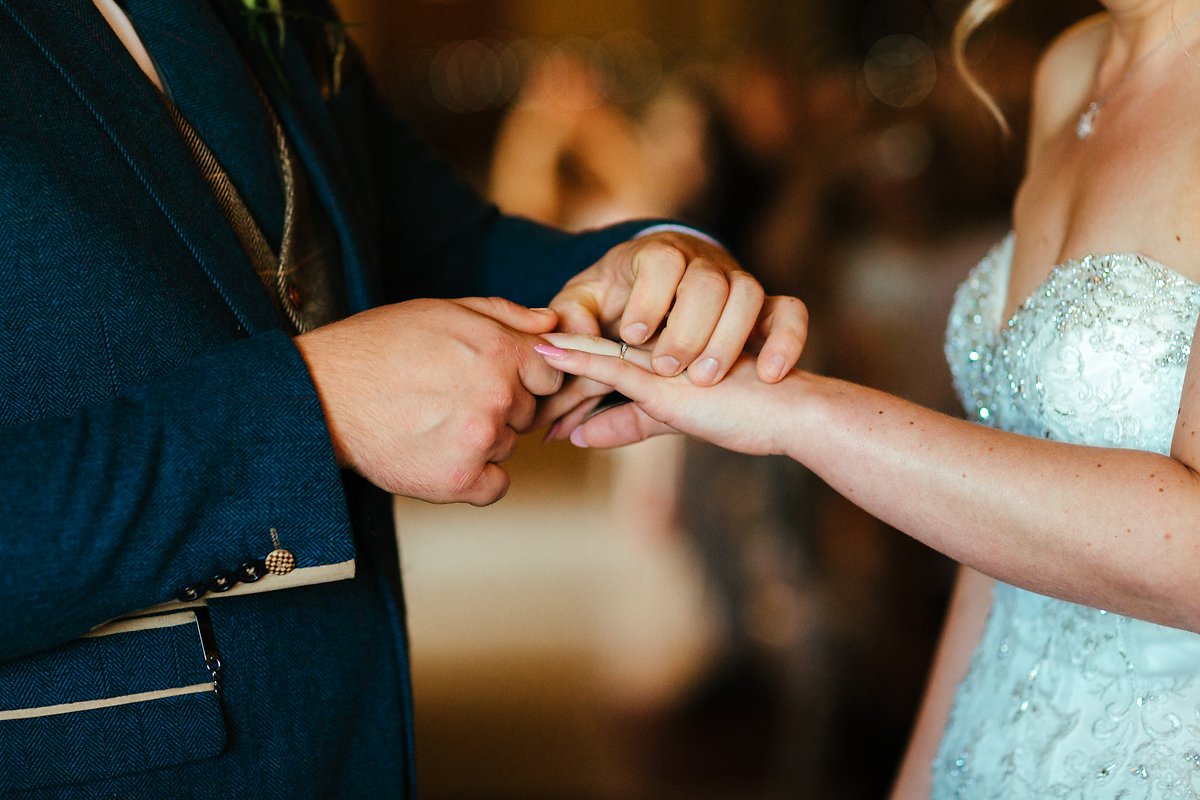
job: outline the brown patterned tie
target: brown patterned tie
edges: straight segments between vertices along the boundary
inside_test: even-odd
[[[315,199],[302,165],[295,159],[285,133],[264,95],[258,91],[273,128],[276,148],[275,154],[285,201],[283,231],[279,254],[275,253],[231,180],[214,155],[176,105],[164,96],[164,101],[178,130],[268,293],[280,317],[294,333],[301,333],[345,316],[345,302],[340,270],[336,233],[325,211]]]

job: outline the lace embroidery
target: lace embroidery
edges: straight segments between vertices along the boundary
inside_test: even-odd
[[[998,583],[988,624],[961,686],[933,768],[934,798],[1046,798],[1148,800],[1200,797],[1200,636],[1045,597]],[[1008,320],[1000,319],[1015,240],[1010,233],[974,270],[957,291],[947,331],[946,352],[956,389],[969,415],[983,424],[1028,435],[1084,444],[1169,452],[1193,334],[1200,311],[1200,286],[1158,263],[1136,255],[1107,255],[1066,262],[1055,269]]]

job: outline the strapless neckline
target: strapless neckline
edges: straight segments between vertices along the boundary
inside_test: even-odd
[[[1017,327],[1021,316],[1028,314],[1038,298],[1063,281],[1076,279],[1080,272],[1090,276],[1117,262],[1153,272],[1160,272],[1193,287],[1200,287],[1200,281],[1193,280],[1181,272],[1151,257],[1135,252],[1096,253],[1068,259],[1053,264],[1044,278],[1028,293],[1007,317],[1003,317],[1004,309],[1008,306],[1012,264],[1016,240],[1015,232],[1010,231],[999,246],[1007,250],[1007,257],[999,259],[996,280],[1000,301],[996,306],[997,319],[991,320],[991,328],[994,335],[1003,336],[1009,331]]]

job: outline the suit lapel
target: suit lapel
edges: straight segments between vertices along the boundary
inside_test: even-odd
[[[155,88],[148,81],[89,0],[0,0],[0,13],[7,14],[32,41],[77,96],[86,112],[109,138],[228,305],[235,318],[251,335],[279,326],[271,302],[173,124]]]
[[[276,145],[273,130],[244,59],[217,17],[201,2],[165,2],[161,0],[123,0],[137,31],[154,60],[174,101],[226,172],[269,242],[278,248],[284,214],[284,199],[275,154]]]

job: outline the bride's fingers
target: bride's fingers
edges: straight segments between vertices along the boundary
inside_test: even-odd
[[[757,373],[760,380],[769,383],[776,383],[783,379],[796,365],[804,348],[807,337],[809,315],[806,306],[799,299],[788,296],[773,296],[766,299],[757,332],[765,338],[756,361]]]
[[[568,350],[575,350],[602,355],[618,355],[620,350],[620,342],[610,340],[600,336],[574,332],[565,332],[557,331],[543,334],[542,338],[561,349]]]
[[[576,446],[594,448],[609,448],[622,446],[638,442],[657,435],[676,432],[673,428],[650,417],[636,405],[627,404],[607,410],[589,419],[571,432],[570,439]]]
[[[581,377],[567,376],[560,390],[553,395],[539,399],[536,415],[530,428],[535,429],[551,422],[561,420],[575,413],[577,409],[581,409],[580,418],[594,407],[602,397],[612,391],[609,386]]]
[[[541,335],[543,338],[559,349],[589,353],[604,356],[614,356],[651,371],[650,351],[626,345],[622,353],[622,343],[586,334],[555,332]]]
[[[586,421],[603,399],[602,395],[593,397],[577,404],[556,418],[545,436],[545,442],[558,441],[568,438],[579,425]],[[609,387],[605,387],[606,392],[612,391]]]
[[[554,420],[546,436],[547,441],[566,439],[577,427],[591,416],[607,395],[613,391],[612,386],[585,376],[576,376],[565,383],[560,393],[543,404],[539,417],[542,424]],[[615,356],[636,364],[645,369],[650,370],[650,352],[626,346],[623,354],[621,343],[588,334],[557,332],[542,335],[544,339],[561,350],[577,351],[605,356]]]
[[[629,354],[642,351],[627,350],[624,358],[572,349],[565,349],[549,344],[537,344],[534,348],[550,365],[566,373],[584,377],[612,387],[636,402],[644,402],[650,398],[656,381],[664,380],[649,370],[649,358],[646,352],[645,367],[635,364]]]

